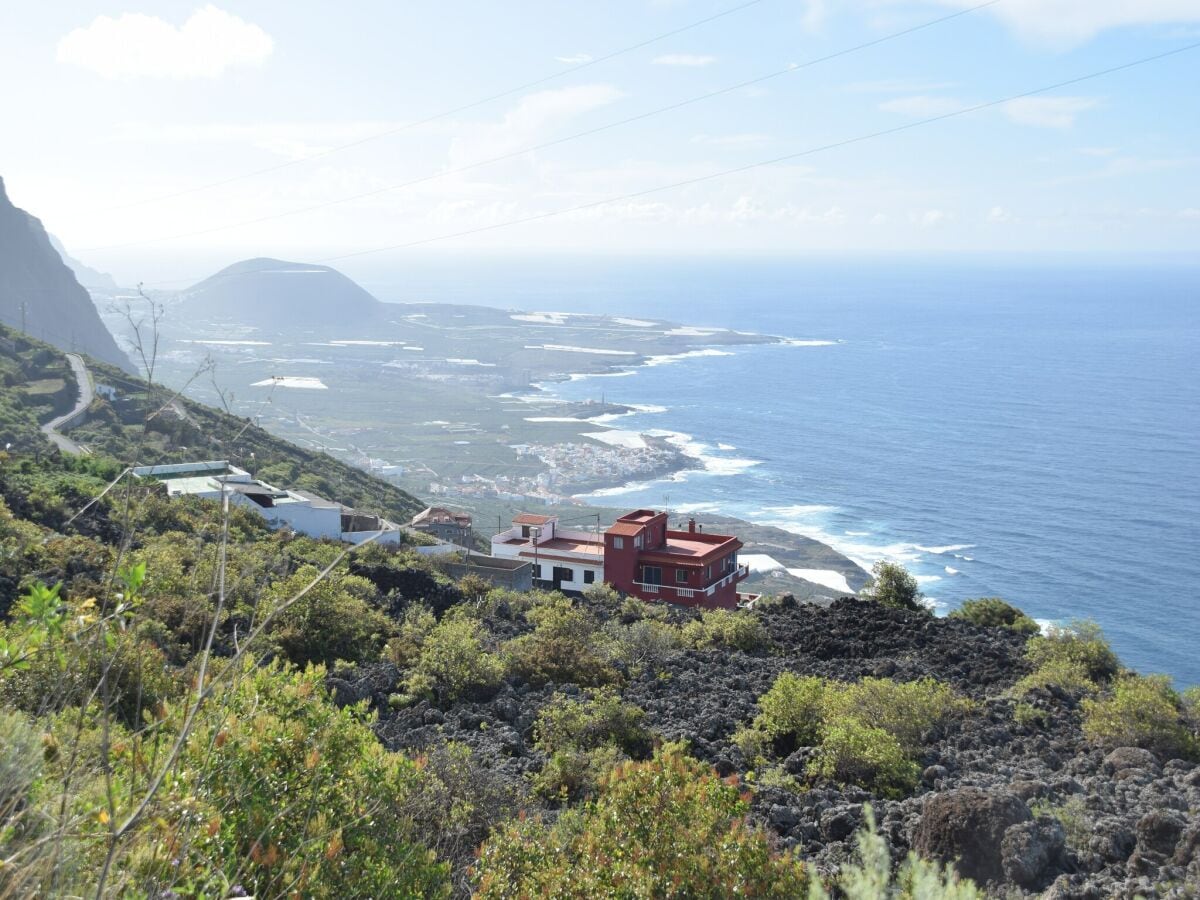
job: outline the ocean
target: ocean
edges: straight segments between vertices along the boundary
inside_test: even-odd
[[[605,313],[780,335],[794,340],[788,345],[736,348],[548,386],[558,397],[638,404],[649,409],[613,424],[625,430],[668,432],[706,467],[671,480],[603,491],[597,503],[720,512],[819,538],[867,567],[880,557],[898,560],[914,573],[940,613],[971,597],[1002,596],[1041,621],[1096,620],[1126,663],[1144,672],[1167,672],[1183,687],[1200,681],[1200,267],[1181,265],[1081,265],[1040,263],[577,259],[449,264],[436,260],[358,276],[382,299],[462,302],[531,310]]]

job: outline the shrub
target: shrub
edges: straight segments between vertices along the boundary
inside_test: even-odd
[[[595,638],[598,632],[597,622],[589,612],[576,606],[568,599],[560,595],[551,595],[528,611],[525,618],[535,625],[534,631],[509,641],[504,647],[512,671],[533,683],[559,682],[593,686],[616,681],[617,674],[607,663]]]
[[[748,800],[734,783],[721,780],[710,768],[686,756],[676,747],[665,747],[647,762],[621,764],[603,778],[599,796],[577,812],[564,814],[551,826],[534,820],[513,824],[495,833],[482,847],[475,873],[477,896],[483,900],[523,896],[598,897],[717,897],[740,896],[791,898],[804,896],[807,889],[806,869],[790,854],[773,854],[764,835],[747,824]]]
[[[1116,680],[1111,696],[1083,702],[1084,719],[1083,730],[1087,737],[1107,747],[1134,746],[1145,748],[1167,757],[1195,757],[1199,748],[1196,737],[1189,731],[1181,698],[1172,688],[1167,676],[1147,676],[1129,675]]]
[[[1032,802],[1030,808],[1035,817],[1049,816],[1062,824],[1066,837],[1067,846],[1079,853],[1085,851],[1093,832],[1093,818],[1087,807],[1084,797],[1080,795],[1073,795],[1060,805],[1051,805],[1044,802]]]
[[[829,687],[825,694],[825,719],[828,725],[848,720],[883,729],[896,738],[907,753],[916,754],[922,746],[924,737],[930,730],[969,709],[970,702],[958,697],[950,686],[930,678],[907,682],[897,682],[890,679],[867,677],[856,683]]]
[[[545,799],[564,803],[591,796],[597,791],[603,777],[623,758],[615,746],[605,746],[585,750],[579,749],[559,750],[550,755],[543,767],[531,780],[534,792]]]
[[[315,585],[302,597],[279,613],[269,630],[273,642],[291,661],[299,665],[318,663],[328,665],[337,661],[362,662],[376,660],[393,626],[390,620],[369,602],[376,592],[370,582],[358,576],[333,572]],[[315,566],[305,565],[292,575],[273,584],[266,593],[267,611],[285,604],[314,580],[319,573]]]
[[[385,653],[386,658],[401,668],[408,668],[415,664],[419,657],[425,641],[437,624],[437,620],[431,611],[424,604],[412,604],[406,608],[397,629],[397,636],[388,641]]]
[[[564,749],[592,749],[605,746],[614,746],[633,756],[644,755],[650,748],[650,735],[641,725],[645,712],[635,705],[623,702],[613,688],[602,688],[592,692],[588,698],[579,700],[558,693],[540,712],[534,727],[535,745],[549,754]]]
[[[163,830],[161,851],[143,864],[161,887],[148,893],[156,897],[179,881],[191,881],[190,891],[199,896],[229,896],[229,885],[240,881],[254,896],[281,896],[295,892],[307,897],[389,896],[440,897],[448,894],[446,870],[416,838],[407,807],[423,776],[403,755],[387,752],[373,735],[362,708],[337,709],[324,694],[322,668],[295,673],[277,664],[261,668],[248,661],[216,706],[210,708],[189,742],[181,770],[195,772],[169,785],[178,795],[164,798],[163,813],[175,820]]]
[[[582,593],[583,598],[590,604],[595,605],[614,613],[621,609],[625,599],[615,588],[606,583],[592,584],[585,588]]]
[[[770,689],[758,699],[760,713],[755,720],[755,727],[772,739],[790,742],[792,746],[814,746],[820,742],[826,698],[826,683],[823,679],[812,676],[800,676],[786,671],[778,677]]]
[[[1077,697],[1082,694],[1093,692],[1097,689],[1096,683],[1089,677],[1087,669],[1083,664],[1066,659],[1055,659],[1042,664],[1031,673],[1018,681],[1013,688],[1013,694],[1018,697],[1025,696],[1035,689],[1042,689]]]
[[[769,644],[769,636],[761,621],[751,614],[720,609],[703,611],[700,618],[689,623],[683,630],[683,643],[698,649],[720,648],[754,653],[764,650]]]
[[[897,738],[885,730],[850,719],[830,724],[812,763],[811,770],[815,776],[852,784],[892,797],[899,797],[911,791],[917,783],[918,767],[908,756]]]
[[[1040,626],[1020,609],[997,597],[964,600],[960,608],[949,613],[949,618],[963,619],[976,625],[990,627],[1002,627],[1026,634],[1036,634],[1040,632]]]
[[[447,615],[425,638],[413,674],[424,679],[422,686],[432,686],[448,701],[485,693],[495,688],[503,678],[504,666],[497,654],[485,651],[484,640],[487,634],[481,623],[465,616]],[[408,690],[414,694],[414,681],[410,679]]]
[[[652,618],[645,618],[626,624],[610,622],[604,628],[609,654],[612,661],[622,663],[635,675],[648,671],[657,670],[661,663],[680,648],[682,640],[679,630],[670,625]]]
[[[1047,720],[1047,712],[1028,703],[1022,702],[1015,705],[1013,712],[1014,721],[1022,727],[1036,729],[1043,727]]]
[[[1044,635],[1032,638],[1027,644],[1026,657],[1035,668],[1051,665],[1059,665],[1064,673],[1070,665],[1083,673],[1089,681],[1099,683],[1108,681],[1122,669],[1118,659],[1111,649],[1098,625],[1092,622],[1075,622],[1068,626],[1051,626]]]
[[[922,602],[923,596],[920,591],[917,580],[899,564],[885,561],[877,561],[872,568],[872,580],[861,592],[861,596],[875,601],[885,606],[916,611],[929,611]]]

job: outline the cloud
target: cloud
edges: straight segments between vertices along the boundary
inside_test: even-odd
[[[957,83],[951,82],[912,78],[913,79],[884,79],[856,82],[846,85],[843,89],[848,92],[859,93],[904,94],[918,94],[947,89],[955,87]]]
[[[947,222],[953,219],[953,215],[945,211],[938,209],[930,209],[919,214],[914,212],[910,216],[910,220],[924,228],[932,228]]]
[[[1073,126],[1079,113],[1099,106],[1099,101],[1093,98],[1063,96],[1065,97],[1026,97],[1010,101],[1004,104],[1003,109],[1006,115],[1016,123],[1035,126],[1061,129]]]
[[[179,28],[158,17],[126,12],[117,18],[101,15],[85,28],[76,28],[61,39],[57,48],[57,62],[80,66],[105,77],[216,78],[232,67],[261,65],[272,52],[274,40],[259,27],[210,4],[196,11]]]
[[[739,134],[718,135],[698,134],[692,137],[691,142],[697,144],[724,146],[740,146],[759,145],[771,141],[770,136],[760,133],[737,133]]]
[[[926,118],[947,114],[963,108],[963,104],[955,99],[946,97],[936,97],[925,95],[916,95],[897,98],[881,103],[879,107],[882,111],[896,113],[917,118]]]
[[[1001,21],[1025,41],[1062,49],[1080,45],[1111,28],[1164,25],[1184,25],[1200,23],[1200,4],[1195,0],[1005,0],[987,9],[988,13]],[[859,4],[870,10],[882,5],[911,6],[911,0],[868,0]],[[979,0],[934,0],[938,5],[959,9],[976,7]]]
[[[569,55],[555,56],[555,60],[561,63],[569,65],[581,65],[592,61],[593,57],[589,54],[585,53],[578,53]]]
[[[993,206],[989,211],[986,218],[989,223],[1007,223],[1013,220],[1011,213],[1001,206]]]
[[[245,144],[288,159],[304,158],[327,151],[337,145],[359,140],[399,127],[401,123],[394,121],[360,121],[332,122],[317,121],[313,122],[235,123],[154,123],[146,122],[118,123],[99,140],[114,143]]]
[[[656,65],[683,67],[704,67],[716,62],[717,57],[710,55],[680,54],[666,54],[656,57],[652,62]]]

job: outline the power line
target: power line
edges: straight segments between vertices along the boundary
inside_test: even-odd
[[[464,230],[406,242],[347,253],[320,259],[318,263],[327,263],[376,253],[409,248],[555,217],[697,184],[769,166],[911,130],[1045,93],[1144,65],[1199,48],[1199,41],[1166,51],[1030,90],[969,106],[960,109],[792,153],[626,194]]]
[[[852,46],[715,90],[605,124],[475,162],[403,182],[294,209],[199,230],[122,243],[82,248],[78,252],[95,252],[147,245],[206,235],[317,211],[338,205],[401,190],[564,144],[741,90],[910,35],[998,4],[1002,0],[988,0],[982,3]]]
[[[968,106],[952,111],[787,154],[641,190],[463,230],[321,258],[315,263],[324,264],[389,251],[406,249],[548,219],[706,182],[766,167],[908,131],[1002,105],[1017,100],[1042,94],[1141,66],[1200,48],[1199,41],[1156,54],[1144,57],[1022,92]],[[199,280],[204,275],[188,279],[174,279],[148,283],[160,285]],[[245,270],[220,277],[249,274],[258,271],[268,271],[273,267],[267,266],[259,270]]]
[[[97,213],[111,212],[178,198],[299,165],[435,122],[581,71],[705,25],[762,3],[765,0],[748,0],[711,15],[636,43],[488,96],[381,132],[305,156],[171,193],[96,210]]]

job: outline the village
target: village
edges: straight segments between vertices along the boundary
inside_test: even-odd
[[[623,593],[649,602],[664,601],[687,606],[733,609],[754,604],[759,595],[740,592],[737,585],[750,576],[749,567],[737,560],[743,544],[736,536],[707,532],[692,519],[683,528],[671,529],[667,512],[641,509],[623,514],[608,529],[588,531],[561,527],[558,516],[522,513],[514,517],[510,527],[490,538],[489,554],[473,550],[474,532],[471,516],[438,507],[427,508],[402,525],[305,491],[280,489],[221,459],[134,468],[134,477],[161,484],[168,497],[196,497],[242,507],[260,514],[271,527],[350,544],[378,543],[397,547],[404,545],[425,556],[442,557],[455,578],[472,574],[492,584],[516,590],[551,589],[575,594],[604,583]]]

